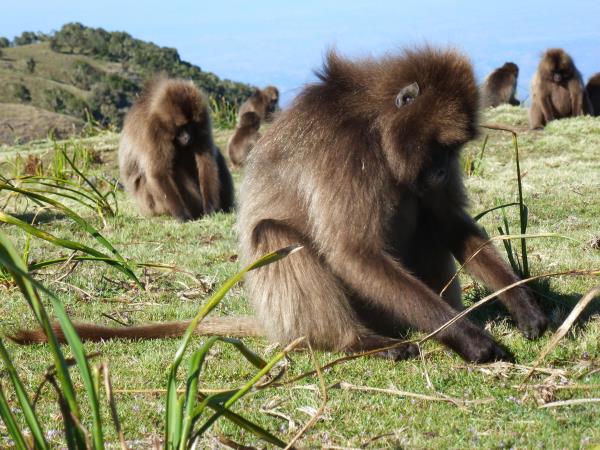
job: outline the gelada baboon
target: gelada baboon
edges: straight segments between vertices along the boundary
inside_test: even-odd
[[[529,113],[530,129],[537,129],[542,128],[549,122],[556,119],[579,116],[591,111],[591,107],[583,84],[581,75],[575,66],[573,60],[563,49],[556,48],[547,50],[543,55],[537,70],[532,80],[531,89],[532,102]]]
[[[589,111],[595,116],[600,116],[600,73],[595,73],[589,80],[586,86],[586,92],[590,100],[591,106],[592,111]]]
[[[274,86],[268,86],[262,90],[256,89],[252,94],[241,106],[238,115],[238,122],[245,113],[251,111],[256,113],[261,120],[270,121],[273,119],[274,115],[278,108],[279,96],[279,90]]]
[[[241,116],[234,132],[228,143],[228,154],[233,166],[237,168],[243,165],[250,151],[260,137],[259,129],[260,127],[260,117],[254,111],[248,111]]]
[[[517,65],[511,62],[507,62],[501,67],[496,69],[487,76],[481,87],[481,101],[482,107],[495,107],[507,103],[517,107],[521,103],[515,97],[519,69]]]
[[[206,98],[192,82],[158,77],[150,82],[126,116],[119,148],[119,161],[121,178],[127,190],[134,198],[142,213],[149,215],[169,214],[180,221],[195,219],[218,210],[229,211],[233,204],[233,187],[231,177],[223,157],[213,142],[210,115]]]
[[[305,247],[282,261],[247,273],[245,289],[255,308],[257,321],[245,317],[243,327],[234,319],[230,324],[250,334],[266,334],[271,340],[285,343],[304,335],[316,348],[352,352],[379,348],[398,342],[399,330],[408,326],[428,333],[453,318],[462,307],[458,282],[454,281],[442,298],[438,293],[455,272],[454,259],[464,263],[487,240],[465,210],[466,201],[458,156],[462,145],[475,136],[479,98],[470,62],[455,51],[424,48],[377,60],[348,61],[330,52],[319,82],[307,87],[266,133],[248,159],[238,221],[242,258],[245,263],[267,252],[298,242]],[[465,318],[436,336],[468,361],[482,362],[512,357],[490,335]],[[509,289],[501,298],[523,333],[531,339],[542,334],[548,322],[527,287]],[[490,244],[466,265],[470,273],[494,291],[518,279]],[[180,334],[181,324],[156,325],[138,332],[137,337]],[[399,359],[415,355],[418,349],[410,343],[388,351],[381,356]],[[111,336],[106,330],[88,325],[79,329],[96,340],[100,334]],[[40,341],[40,332],[20,332],[16,337],[24,342]],[[221,321],[219,331],[226,329]]]

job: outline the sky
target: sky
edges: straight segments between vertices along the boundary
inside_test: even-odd
[[[280,87],[284,105],[307,83],[314,80],[313,70],[319,68],[327,49],[335,48],[342,54],[355,58],[393,53],[403,47],[426,44],[457,47],[470,56],[479,79],[508,60],[520,66],[518,93],[520,99],[527,99],[529,84],[543,49],[560,46],[572,55],[585,80],[600,69],[600,1],[506,0],[501,2],[420,0],[416,1],[326,1],[308,0],[294,1],[172,0],[135,2],[111,0],[93,2],[60,0],[11,2],[4,0],[0,15],[0,35],[12,38],[24,31],[48,32],[59,29],[64,23],[75,22],[112,31],[126,31],[134,37],[177,49],[181,58],[225,78],[261,86],[272,84]]]

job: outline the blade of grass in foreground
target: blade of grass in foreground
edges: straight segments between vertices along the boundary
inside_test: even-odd
[[[237,283],[238,283],[247,272],[255,269],[275,262],[303,248],[298,245],[293,245],[268,254],[259,259],[246,267],[225,282],[207,301],[191,322],[184,335],[169,370],[169,374],[167,382],[167,399],[165,423],[166,427],[165,432],[165,440],[168,448],[179,448],[182,439],[187,440],[187,436],[181,436],[184,402],[184,396],[178,397],[177,392],[177,372],[195,329],[203,318],[211,312],[222,300],[228,291]]]
[[[66,239],[58,238],[13,216],[0,212],[0,222],[4,222],[10,224],[15,225],[19,227],[29,234],[41,239],[45,240],[57,246],[82,252],[98,258],[102,258],[105,262],[120,271],[141,287],[141,283],[125,261],[120,258],[117,260],[99,251],[80,243]]]
[[[4,189],[12,191],[20,194],[37,201],[49,204],[64,213],[80,226],[102,245],[106,248],[118,259],[122,261],[125,265],[127,264],[125,260],[109,241],[104,238],[98,230],[96,229],[75,212],[63,204],[49,197],[33,192],[15,187],[7,183],[0,182],[0,191]]]
[[[73,421],[81,422],[81,416],[72,381],[69,374],[67,364],[51,326],[49,318],[37,291],[24,263],[8,239],[0,231],[0,261],[10,272],[35,314],[48,339],[48,345],[53,356],[57,375],[61,385],[61,389],[73,417],[71,423],[66,419],[65,426],[67,430],[67,434],[72,433],[77,437],[79,447],[85,448],[85,439],[84,432]],[[44,289],[50,299],[59,323],[76,361],[87,395],[92,415],[92,437],[95,449],[104,449],[104,442],[99,404],[91,372],[83,346],[60,300],[48,290]]]
[[[7,371],[17,398],[19,403],[19,406],[24,415],[29,428],[31,432],[36,449],[49,449],[41,426],[30,402],[25,389],[20,379],[8,353],[1,339],[0,341],[0,357],[3,361],[5,370]]]
[[[83,431],[77,426],[76,422],[80,422],[80,412],[74,388],[63,353],[60,349],[57,339],[52,330],[49,318],[34,284],[40,286],[37,282],[31,279],[26,270],[25,264],[4,233],[0,232],[0,262],[11,275],[31,308],[38,322],[45,332],[48,339],[48,347],[53,358],[57,376],[61,389],[61,394],[70,411],[70,415],[63,415],[64,419],[65,432],[68,438],[72,437],[75,445],[79,448],[85,448],[85,436]]]
[[[3,388],[2,383],[0,383],[0,415],[10,435],[14,442],[15,447],[19,450],[27,450],[27,446],[24,438],[6,399]]]

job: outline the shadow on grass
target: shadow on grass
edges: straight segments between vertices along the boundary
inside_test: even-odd
[[[50,211],[43,211],[38,213],[32,212],[27,212],[20,214],[10,214],[18,219],[33,225],[45,224],[69,218],[66,215],[58,212]]]
[[[541,279],[528,284],[533,291],[537,298],[540,306],[550,321],[549,329],[555,330],[560,326],[581,298],[586,292],[565,294],[554,291],[550,286],[550,280]],[[472,312],[469,316],[472,320],[482,326],[489,321],[494,321],[505,318],[512,320],[505,307],[501,304],[499,300],[495,299],[490,303],[486,304]],[[600,301],[596,300],[589,304],[585,310],[581,313],[576,322],[576,326],[583,326],[595,315],[600,314]],[[477,286],[465,296],[464,301],[467,306],[480,300],[490,293],[481,286]]]

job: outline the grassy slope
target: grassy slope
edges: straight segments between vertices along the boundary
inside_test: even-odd
[[[386,394],[346,391],[331,387],[325,415],[300,443],[306,446],[454,448],[473,447],[532,447],[575,448],[600,441],[600,416],[598,403],[540,410],[536,401],[600,396],[600,307],[596,307],[542,364],[550,371],[533,377],[524,390],[517,389],[525,374],[518,366],[469,366],[437,344],[428,343],[426,360],[396,363],[364,358],[339,365],[324,374],[328,387],[342,381],[359,385],[433,394],[425,381],[428,374],[435,391],[455,397],[490,401],[462,408],[449,403],[414,400]],[[600,119],[583,118],[554,122],[543,132],[523,132],[519,137],[525,197],[530,211],[530,232],[554,232],[567,235],[578,242],[556,239],[530,240],[530,260],[533,274],[571,268],[600,268],[600,250],[585,249],[584,243],[600,233]],[[109,323],[103,313],[134,323],[191,318],[203,298],[196,284],[184,275],[151,271],[141,274],[149,289],[142,292],[123,282],[119,272],[86,262],[60,281],[65,269],[52,268],[39,277],[61,296],[73,318]],[[237,271],[234,215],[220,214],[183,226],[167,218],[143,219],[121,193],[119,215],[111,219],[102,231],[125,256],[139,261],[175,264],[216,285]],[[167,367],[177,347],[176,339],[142,343],[114,342],[87,345],[90,352],[98,351],[110,362],[115,389],[163,389]],[[256,420],[285,439],[290,439],[320,404],[317,379],[309,377],[290,388],[269,389],[241,400],[234,410]],[[471,195],[473,213],[516,198],[515,172],[510,134],[491,132],[481,174],[465,180]],[[116,395],[126,437],[143,449],[152,435],[162,432],[163,394],[121,392]],[[537,286],[555,327],[582,293],[599,282],[594,278],[562,278]],[[210,387],[239,386],[253,370],[224,346],[212,355],[202,385]],[[487,324],[492,333],[515,352],[519,364],[531,364],[549,337],[529,343],[504,318]],[[21,348],[10,344],[10,350],[28,387],[36,389],[50,360],[44,346]],[[0,331],[5,332],[33,321],[25,304],[14,288],[1,288],[3,300],[0,304]],[[116,135],[106,135],[83,141],[102,152],[106,164],[98,170],[116,177],[115,157]],[[487,114],[484,120],[524,128],[525,110],[505,106]],[[61,236],[90,241],[66,220],[40,215],[44,229]],[[242,287],[237,287],[216,313],[230,315],[250,312]],[[46,388],[38,405],[49,430],[58,427],[54,395]],[[288,376],[312,369],[308,354],[293,354]],[[209,435],[225,434],[252,444],[252,436],[241,437],[227,422],[219,422]],[[38,259],[59,253],[56,249],[34,240],[31,258]],[[35,150],[43,152],[49,147],[42,144],[6,149],[4,155]],[[500,218],[491,214],[482,221],[489,233],[495,235]],[[255,348],[268,355],[274,352],[263,339],[247,340]],[[500,312],[494,306],[476,315],[479,321],[488,321]],[[568,382],[587,385],[587,389],[554,390],[553,386]],[[25,241],[16,228],[4,227],[21,249]],[[463,281],[467,299],[479,298],[466,277]],[[510,210],[509,218],[513,232],[518,230],[516,211]],[[286,415],[290,420],[266,415],[260,407]],[[469,145],[465,152],[476,155],[482,140]],[[229,132],[218,132],[217,141],[223,149]],[[341,355],[318,353],[322,364]],[[545,383],[547,388],[533,387]]]
[[[51,51],[47,42],[2,49],[3,55],[0,59],[0,86],[4,87],[0,92],[0,143],[15,143],[15,135],[22,142],[45,137],[50,128],[58,130],[58,136],[63,136],[75,125],[79,130],[83,125],[83,121],[77,118],[47,111],[44,96],[45,91],[54,88],[66,90],[78,98],[87,101],[90,96],[90,91],[80,89],[72,84],[72,64],[76,61],[83,61],[93,66],[100,71],[110,73],[116,71],[120,64],[101,61],[82,55],[68,55]],[[26,86],[31,95],[31,101],[19,106],[20,100],[15,97],[11,89],[5,88],[14,84]],[[33,73],[27,72],[26,61],[31,57],[37,62]]]

